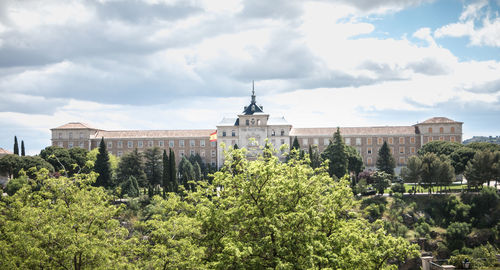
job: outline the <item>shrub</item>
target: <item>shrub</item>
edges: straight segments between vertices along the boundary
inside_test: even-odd
[[[425,222],[421,222],[421,223],[415,226],[415,232],[416,232],[418,236],[428,238],[430,238],[430,225]]]
[[[406,191],[404,184],[400,183],[396,183],[391,186],[391,190],[395,193],[405,193]]]
[[[17,178],[12,179],[7,183],[5,192],[10,196],[14,195],[15,193],[25,185],[28,183],[27,176],[25,175],[21,175]]]
[[[464,241],[466,236],[470,233],[471,227],[472,226],[468,223],[462,222],[454,222],[449,225],[446,232],[446,241],[450,250],[454,250],[461,249],[464,245]]]

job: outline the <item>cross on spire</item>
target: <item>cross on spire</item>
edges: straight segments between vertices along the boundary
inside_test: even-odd
[[[254,80],[252,80],[252,97],[251,95],[252,99],[251,102],[254,103],[256,103],[256,99],[254,85]]]

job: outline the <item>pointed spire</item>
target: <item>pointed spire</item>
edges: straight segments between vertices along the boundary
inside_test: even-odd
[[[254,80],[252,80],[252,96],[251,96],[252,98],[251,103],[255,103],[254,104],[256,103],[256,99],[254,85]]]

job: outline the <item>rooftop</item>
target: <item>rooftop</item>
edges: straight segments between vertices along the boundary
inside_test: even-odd
[[[209,137],[211,133],[213,133],[215,129],[202,129],[198,130],[130,130],[112,131],[108,131],[100,130],[95,134],[95,138],[102,138],[100,137],[109,138],[171,138],[175,137],[180,138],[192,138]]]
[[[61,126],[54,128],[51,130],[56,129],[96,129],[85,123],[77,122],[71,122],[66,124],[65,124]]]
[[[380,126],[378,127],[340,127],[340,132],[342,136],[357,135],[363,136],[364,135],[410,135],[415,134],[415,128],[412,126]],[[289,136],[332,136],[336,132],[337,128],[331,127],[326,127],[324,128],[292,128]]]
[[[428,119],[422,122],[421,124],[430,124],[447,123],[461,123],[445,117],[435,117]]]
[[[10,154],[14,154],[13,153],[2,148],[0,148],[0,155]]]

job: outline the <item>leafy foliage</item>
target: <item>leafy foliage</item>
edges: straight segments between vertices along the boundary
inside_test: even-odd
[[[101,186],[107,188],[111,187],[112,185],[111,171],[108,153],[105,142],[104,143],[104,138],[102,138],[99,147],[99,152],[96,159],[94,167],[94,172],[98,173],[98,175],[97,179],[95,183],[96,186]]]
[[[334,177],[341,178],[348,172],[348,161],[349,163],[348,155],[345,144],[341,136],[339,127],[334,134],[332,141],[323,152],[321,155],[324,160],[329,160],[328,171],[331,177],[336,176]]]
[[[390,175],[394,175],[395,161],[391,153],[386,141],[384,141],[384,142],[378,153],[378,156],[376,164],[377,170],[382,171]]]

